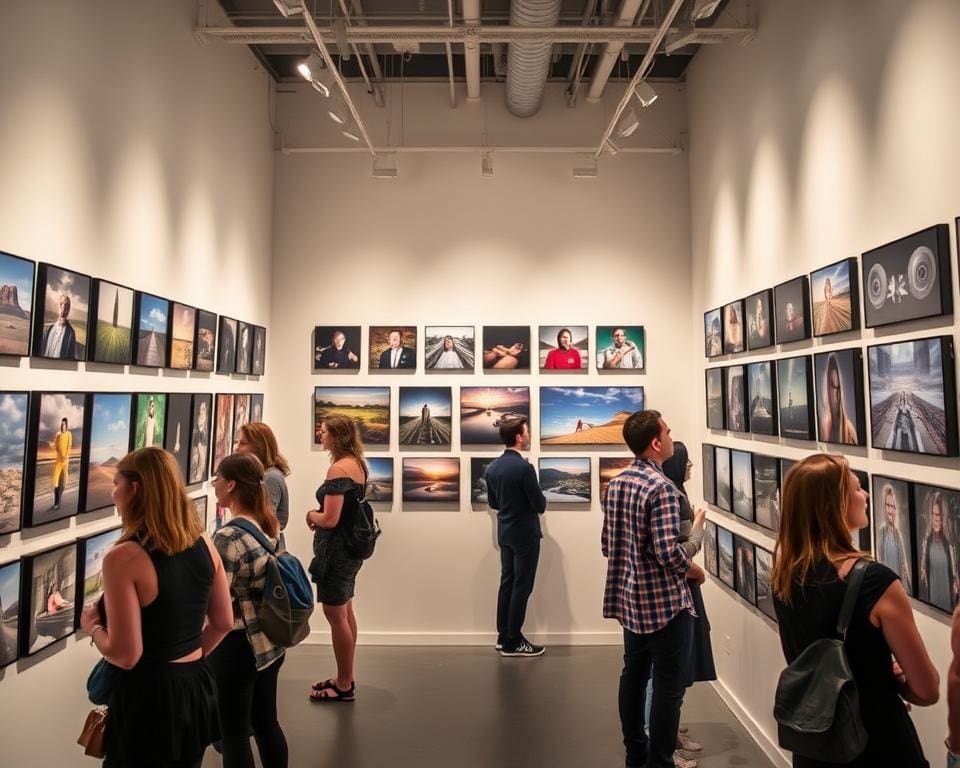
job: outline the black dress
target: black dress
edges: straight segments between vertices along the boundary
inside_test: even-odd
[[[344,501],[338,525],[331,529],[316,528],[314,535],[314,556],[309,569],[312,579],[317,586],[317,602],[333,606],[344,605],[354,596],[356,576],[364,560],[348,555],[340,529],[353,523],[360,500],[364,495],[364,485],[344,476],[323,482],[316,492],[316,497],[321,510],[326,495],[343,495]]]
[[[851,768],[874,768],[878,766],[895,766],[899,768],[928,768],[916,731],[902,700],[892,666],[893,656],[881,630],[870,623],[869,615],[876,602],[898,577],[890,568],[871,561],[866,569],[847,635],[846,644],[847,657],[858,688],[862,719],[869,738],[866,749],[858,758],[847,765]],[[795,585],[790,607],[774,597],[784,655],[789,663],[814,641],[826,637],[837,637],[836,627],[846,587],[831,563],[822,560],[811,570],[805,590]],[[837,763],[826,763],[793,755],[794,768],[836,768]]]

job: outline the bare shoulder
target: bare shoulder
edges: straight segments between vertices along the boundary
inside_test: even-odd
[[[111,548],[104,557],[104,567],[114,569],[131,569],[150,562],[149,557],[143,547],[133,541],[122,541]]]
[[[361,465],[359,461],[352,457],[344,457],[333,463],[327,473],[327,479],[333,479],[346,477],[358,482],[362,482],[364,473]]]

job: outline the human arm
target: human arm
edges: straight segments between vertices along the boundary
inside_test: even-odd
[[[538,514],[544,514],[546,507],[546,499],[541,489],[533,466],[527,463],[523,476],[523,485],[524,491],[533,510]]]
[[[285,481],[282,474],[278,471],[268,471],[264,476],[264,480],[268,494],[269,501],[270,505],[278,519],[281,529],[286,527],[289,515],[289,510],[285,509],[281,509],[281,504],[284,494]]]
[[[556,362],[557,354],[557,350],[551,350],[548,354],[543,368],[552,370],[557,368]]]
[[[323,509],[313,509],[308,511],[306,515],[307,523],[311,530],[318,528],[325,529],[334,529],[339,523],[343,507],[344,498],[343,493],[328,492],[323,496]],[[325,482],[342,478],[349,478],[348,473],[337,462],[329,468]]]
[[[679,540],[679,504],[675,494],[664,485],[657,490],[649,497],[648,530],[652,550],[657,560],[664,569],[684,575],[690,566],[690,560]]]
[[[954,611],[951,629],[951,637],[952,659],[948,670],[947,681],[947,700],[948,728],[947,745],[950,751],[956,753],[960,752],[960,606]]]
[[[139,660],[143,651],[140,604],[136,586],[137,577],[144,578],[147,568],[152,568],[144,550],[132,542],[124,542],[114,547],[104,556],[102,568],[105,613],[109,618],[109,630],[101,626],[96,604],[84,610],[81,619],[81,627],[106,660],[117,667],[128,670],[133,668]]]
[[[683,542],[683,548],[690,559],[694,556],[701,550],[704,534],[704,527],[706,512],[699,508],[694,515],[694,521],[689,535],[686,541]]]
[[[688,569],[686,575],[687,580],[691,581],[698,585],[702,585],[706,581],[706,576],[705,572],[701,566],[695,562],[691,561]]]
[[[896,532],[897,547],[898,546],[900,562],[904,564],[908,563],[909,561],[903,537],[899,529]],[[903,582],[903,588],[908,593],[912,592],[911,585],[909,568],[906,571],[899,574]]]
[[[208,547],[214,568],[212,587],[207,606],[206,621],[201,634],[201,646],[203,657],[208,656],[217,646],[220,642],[233,628],[234,621],[230,588],[222,558],[214,543],[204,533],[204,540]]]

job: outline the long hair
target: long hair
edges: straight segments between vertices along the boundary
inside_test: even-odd
[[[684,484],[688,459],[688,452],[684,443],[677,441],[674,444],[674,452],[671,457],[663,461],[662,468],[664,475],[673,482],[676,487],[686,496]]]
[[[240,427],[239,431],[243,434],[253,447],[253,451],[266,470],[274,466],[285,476],[290,476],[290,467],[284,456],[279,452],[278,443],[272,429],[266,424],[262,422],[250,422]]]
[[[845,523],[848,501],[850,469],[846,459],[840,454],[814,454],[797,463],[789,472],[783,483],[780,526],[777,538],[771,581],[774,596],[789,604],[793,585],[804,584],[812,567],[821,559],[832,560],[838,555],[845,554],[867,556],[854,547]]]
[[[828,436],[832,442],[846,442],[844,432],[848,420],[845,409],[839,366],[836,354],[831,352],[828,357],[824,383],[824,390],[822,394],[826,408],[827,415],[830,420],[830,432]],[[837,409],[835,413],[831,408],[830,403],[831,378],[834,374],[837,380],[836,395]]]
[[[264,480],[264,469],[262,463],[255,455],[234,453],[224,458],[217,467],[217,475],[224,480],[234,482],[235,486],[230,495],[239,503],[239,511],[250,514],[256,521],[259,526],[269,537],[274,538],[279,534],[279,522],[271,507]]]
[[[332,460],[336,462],[343,458],[350,457],[358,461],[366,473],[367,467],[364,455],[364,449],[354,421],[350,418],[339,414],[327,415],[323,420],[332,438],[333,443],[330,451]]]
[[[136,540],[146,549],[158,551],[170,556],[188,549],[195,544],[203,531],[189,502],[179,469],[173,456],[160,448],[148,447],[128,453],[119,463],[116,470],[130,482],[137,483],[138,487],[127,514],[123,516],[121,541]]]

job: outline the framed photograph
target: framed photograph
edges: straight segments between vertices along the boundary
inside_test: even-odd
[[[817,422],[818,438],[821,442],[845,445],[866,445],[863,387],[863,369],[862,352],[859,347],[822,353],[814,355],[817,399]]]
[[[204,494],[204,495],[190,498],[190,502],[197,519],[203,530],[206,530],[207,526],[208,495]]]
[[[958,547],[960,540],[960,491],[936,486],[914,484],[915,524],[913,536],[917,544],[918,599],[951,615],[960,598],[960,570],[958,566]]]
[[[369,471],[366,494],[366,499],[371,502],[377,502],[392,503],[393,499],[394,477],[394,462],[392,457],[375,457],[367,459]]]
[[[188,393],[175,393],[167,395],[167,403],[165,425],[164,447],[175,459],[185,484],[188,479],[190,456],[191,420],[193,405],[193,395]]]
[[[871,522],[873,518],[872,509],[872,503],[871,484],[869,476],[867,472],[861,470],[851,469],[851,472],[857,477],[861,488],[868,494],[867,503],[867,511],[868,521],[866,527],[858,531],[852,531],[852,542],[861,550],[872,554],[873,550],[873,539]]]
[[[951,260],[948,224],[939,224],[861,254],[866,328],[874,327],[910,320],[951,314],[953,310]]]
[[[953,340],[951,336],[935,337],[868,347],[868,359],[872,447],[886,450],[946,456],[958,455],[957,402]]]
[[[745,365],[734,365],[724,368],[725,378],[725,414],[726,428],[731,431],[745,433],[750,429],[747,415],[747,397],[745,377]]]
[[[704,502],[708,504],[716,504],[716,474],[714,446],[709,444],[702,444],[702,470],[703,492]]]
[[[732,485],[732,503],[734,515],[749,522],[754,522],[754,503],[753,480],[752,453],[732,449],[731,453]]]
[[[498,457],[471,457],[471,504],[487,504],[489,500],[485,476],[486,468]]]
[[[540,487],[547,501],[561,503],[589,503],[591,499],[592,471],[589,457],[539,457],[539,479]]]
[[[528,371],[530,367],[530,326],[482,326],[483,349],[482,368],[490,370],[515,370]]]
[[[133,363],[132,353],[134,294],[132,289],[101,279],[93,279],[91,304],[95,309],[88,358],[95,362],[120,365]]]
[[[75,633],[76,606],[80,597],[77,586],[78,546],[75,541],[50,550],[26,557],[22,561],[20,608],[20,656],[32,655],[61,639]]]
[[[778,532],[780,521],[780,467],[778,458],[759,454],[753,454],[753,478],[755,522],[773,532]]]
[[[708,520],[705,522],[703,544],[702,550],[705,570],[714,576],[718,576],[718,556],[717,527],[715,523]]]
[[[119,526],[106,531],[81,539],[79,543],[80,549],[79,553],[81,566],[78,580],[82,587],[82,607],[81,611],[76,611],[76,619],[75,626],[79,629],[79,621],[82,610],[97,603],[104,591],[102,569],[104,557],[119,539],[123,529]]]
[[[239,429],[249,423],[250,407],[250,394],[236,394],[234,398],[234,423],[233,428],[234,444],[239,436]]]
[[[541,445],[604,445],[623,444],[622,428],[627,418],[634,412],[644,409],[644,388],[639,386],[623,387],[540,387],[541,429]]]
[[[350,370],[358,370],[360,366],[361,334],[361,326],[315,326],[313,336],[313,371]]]
[[[596,340],[596,364],[598,370],[634,370],[643,369],[645,365],[645,331],[643,326],[598,326]],[[584,352],[586,352],[586,341],[584,340]]]
[[[264,395],[261,393],[256,393],[250,395],[250,422],[263,422]]]
[[[365,447],[378,446],[388,448],[390,441],[390,387],[315,387],[314,392],[314,444],[320,445],[320,428],[322,420],[328,415],[339,414],[352,418],[358,426],[361,439]]]
[[[0,355],[25,356],[30,355],[30,337],[32,325],[35,265],[33,261],[0,251]],[[0,666],[3,666],[1,655]]]
[[[470,373],[475,371],[475,326],[425,326],[424,337],[425,369]]]
[[[814,271],[810,275],[813,310],[812,315],[814,336],[824,336],[860,329],[859,281],[858,262],[856,258],[848,258]]]
[[[904,588],[908,595],[917,597],[913,575],[913,557],[914,547],[912,517],[912,510],[910,504],[910,484],[906,481],[879,475],[872,475],[872,499],[873,515],[872,526],[874,530],[874,553],[877,560],[890,568],[901,578]]]
[[[743,318],[744,314],[744,303],[742,299],[725,305],[723,309],[723,350],[725,354],[732,354],[744,351],[745,346]]]
[[[31,426],[27,477],[30,487],[25,494],[24,517],[26,526],[37,526],[76,515],[80,509],[80,480],[82,473],[85,416],[87,405],[87,395],[82,393],[51,393],[33,392],[31,396],[30,414]]]
[[[230,374],[236,372],[237,329],[238,320],[220,315],[219,320],[217,351],[217,365],[215,370],[219,373]]]
[[[253,347],[251,367],[251,374],[259,376],[265,374],[266,336],[266,328],[259,326],[254,326],[253,333]]]
[[[786,481],[788,475],[790,471],[797,462],[798,461],[785,458],[781,458],[779,461],[780,467],[781,489],[782,489]]]
[[[170,317],[170,344],[169,367],[173,369],[184,370],[194,369],[194,346],[197,330],[197,309],[188,305],[172,302]]]
[[[21,510],[23,499],[25,464],[27,452],[26,438],[28,431],[29,392],[0,392],[0,535],[10,534],[21,529]]]
[[[167,395],[162,393],[142,393],[136,395],[136,409],[134,427],[134,449],[146,447],[154,447],[163,448],[164,440],[167,406]]]
[[[112,491],[118,463],[130,451],[133,399],[131,393],[93,393],[91,397],[91,406],[88,410],[89,424],[86,429],[90,441],[85,472],[86,477],[84,511],[92,511],[114,506]]]
[[[135,338],[137,339],[134,364],[142,367],[163,368],[168,366],[167,351],[167,344],[170,304],[168,300],[137,291],[135,309]]]
[[[709,368],[705,372],[706,408],[708,429],[720,430],[724,429],[725,425],[724,368]]]
[[[36,297],[34,311],[33,356],[56,359],[83,361],[87,359],[89,309],[90,305],[91,277],[44,263],[39,263],[37,272]]]
[[[216,314],[200,309],[197,313],[197,331],[195,343],[196,360],[195,365],[196,370],[204,372],[214,372],[216,358],[215,354],[218,319]]]
[[[731,485],[732,479],[730,448],[715,446],[716,485],[716,506],[727,512],[733,512]]]
[[[754,543],[740,536],[734,535],[734,553],[736,569],[735,581],[738,594],[751,604],[756,605],[757,601],[756,588],[756,575]]]
[[[756,605],[762,612],[775,622],[778,622],[775,610],[771,581],[773,562],[773,553],[756,545],[755,549],[756,573]]]
[[[252,362],[253,344],[254,326],[244,321],[238,321],[237,336],[237,340],[236,373],[246,375],[251,372]]]
[[[778,418],[774,361],[763,361],[749,364],[747,370],[748,423],[751,433],[776,436],[778,432]]]
[[[611,480],[633,464],[635,460],[634,457],[615,457],[601,456],[599,459],[599,497],[602,506],[604,501],[607,489]]]
[[[539,366],[541,370],[560,370],[568,372],[586,372],[588,368],[589,342],[589,327],[584,325],[560,326],[556,325],[546,326],[540,325],[538,332]]]
[[[227,393],[218,393],[215,398],[215,417],[213,437],[214,441],[213,454],[210,467],[210,474],[215,474],[220,461],[233,452],[234,441],[233,428],[234,395]]]
[[[479,387],[465,386],[460,388],[460,425],[462,445],[503,445],[498,432],[500,427],[505,421],[517,418],[530,418],[530,398],[529,387]]]
[[[399,387],[399,442],[400,446],[415,445],[449,447],[452,441],[452,389],[448,387]]]
[[[369,330],[369,370],[415,370],[417,366],[417,326],[371,326]]]
[[[717,526],[717,533],[718,555],[718,574],[720,581],[731,589],[735,589],[734,544],[734,538],[732,532],[724,528]]]
[[[752,351],[772,346],[774,342],[773,329],[771,322],[773,301],[772,290],[766,289],[746,298],[746,313],[747,349]]]
[[[187,482],[191,484],[199,483],[207,479],[209,475],[208,462],[210,450],[210,430],[212,407],[212,395],[203,393],[197,393],[192,396],[192,413],[190,447],[190,453]]]
[[[456,457],[434,457],[414,458],[404,457],[402,461],[402,498],[404,502],[442,502],[454,504],[459,503],[460,473],[460,460]]]
[[[717,308],[708,311],[704,313],[704,332],[705,354],[706,358],[711,358],[723,355],[723,340],[721,316],[721,309]]]
[[[813,410],[812,375],[811,359],[808,355],[777,360],[778,405],[780,437],[813,441],[815,436]]]
[[[793,342],[810,338],[811,331],[808,319],[809,315],[809,284],[807,276],[803,275],[775,286],[774,292],[776,339],[777,343],[781,344]]]
[[[21,562],[18,560],[0,565],[0,669],[16,661],[19,655],[19,610],[21,590]]]

